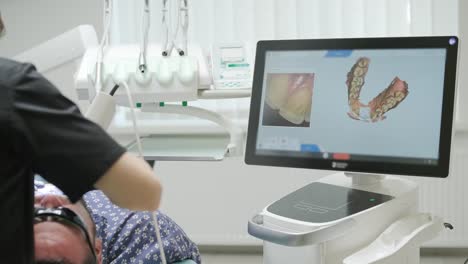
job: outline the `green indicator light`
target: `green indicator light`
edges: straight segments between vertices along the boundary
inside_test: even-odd
[[[142,103],[136,103],[136,107],[139,108],[143,107],[142,106]]]
[[[184,107],[188,105],[187,101],[183,101],[182,103],[182,107],[183,105]]]
[[[375,198],[370,198],[369,200],[370,202],[374,202],[375,200]]]
[[[231,68],[238,67],[247,67],[250,65],[247,63],[230,63],[232,64],[227,64],[227,67]]]
[[[166,104],[164,102],[160,102],[159,105],[161,107],[162,107]]]

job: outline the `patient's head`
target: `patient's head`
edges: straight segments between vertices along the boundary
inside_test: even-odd
[[[48,195],[35,198],[35,207],[51,208],[66,207],[60,212],[68,212],[68,215],[76,215],[80,218],[84,225],[84,230],[75,223],[56,217],[43,217],[34,223],[35,251],[35,259],[37,264],[88,264],[101,263],[101,253],[102,247],[100,239],[96,238],[96,233],[95,226],[88,212],[82,203],[71,204],[65,197],[54,195]],[[86,233],[90,239],[90,243],[88,243]]]

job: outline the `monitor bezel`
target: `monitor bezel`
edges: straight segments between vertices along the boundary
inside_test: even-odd
[[[370,38],[324,39],[276,40],[259,41],[257,45],[252,90],[245,157],[245,164],[315,169],[351,172],[420,176],[444,178],[449,175],[450,161],[450,155],[453,131],[457,60],[459,40],[457,36],[430,36],[428,37],[404,37]],[[265,65],[265,55],[267,51],[293,51],[316,50],[342,50],[365,49],[410,49],[412,48],[443,48],[447,50],[445,65],[444,85],[439,146],[439,161],[437,165],[403,164],[399,163],[349,160],[319,159],[260,155],[256,153],[257,139],[261,107]],[[335,162],[346,163],[344,167],[337,167]],[[456,44],[449,44],[450,39],[456,39]]]

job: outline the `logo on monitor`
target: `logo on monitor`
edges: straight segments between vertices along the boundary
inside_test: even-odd
[[[332,168],[342,169],[346,169],[348,167],[348,163],[344,162],[332,162]]]

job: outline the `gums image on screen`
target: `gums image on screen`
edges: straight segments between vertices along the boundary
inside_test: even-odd
[[[365,83],[365,77],[368,71],[370,63],[370,59],[366,57],[360,57],[352,67],[350,72],[348,72],[347,77],[346,84],[348,88],[348,102],[350,110],[347,115],[353,119],[369,122],[375,122],[383,120],[386,118],[385,113],[398,106],[408,95],[408,84],[404,81],[400,80],[398,76],[394,77],[390,85],[386,88],[366,105],[361,102],[360,99],[361,90]],[[361,108],[369,108],[369,114],[367,117],[361,113]]]
[[[263,113],[263,125],[269,126],[309,127],[310,121],[315,73],[271,73],[267,75],[266,102]]]

